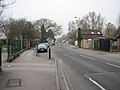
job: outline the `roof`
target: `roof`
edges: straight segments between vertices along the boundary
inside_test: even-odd
[[[87,29],[81,29],[81,34],[85,34],[94,35],[102,35],[101,31],[99,30]]]
[[[84,39],[93,39],[98,37],[102,37],[103,36],[100,30],[87,29],[81,29],[81,34],[82,34]]]

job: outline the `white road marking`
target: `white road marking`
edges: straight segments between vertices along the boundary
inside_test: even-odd
[[[60,61],[61,65],[63,61],[62,60],[61,58]]]
[[[65,82],[66,90],[70,90],[68,86],[67,80],[66,80],[63,69],[62,68],[61,64],[60,63],[60,67],[63,78],[64,82]],[[61,58],[60,61],[62,61]]]
[[[114,67],[120,68],[120,66],[113,64],[109,63],[105,63],[111,66],[115,66]]]
[[[68,84],[69,82],[70,88],[71,86],[71,90],[73,90],[73,88],[69,78],[68,79],[67,73],[66,75],[61,65],[63,62],[63,61],[64,60],[60,59],[60,67],[62,74],[62,75],[64,79],[65,85],[67,89],[68,90],[69,90],[69,88]],[[67,82],[68,80],[68,83]]]
[[[84,55],[80,55],[80,56],[91,60],[95,60],[95,59]]]
[[[90,81],[96,85],[102,90],[107,90],[97,82],[91,78],[86,75],[84,76],[90,80]]]

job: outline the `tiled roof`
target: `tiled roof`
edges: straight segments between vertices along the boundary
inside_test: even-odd
[[[102,37],[102,34],[100,30],[87,29],[81,29],[81,34],[82,34],[84,39],[93,39],[98,37]]]
[[[81,34],[85,34],[94,35],[102,35],[101,31],[99,30],[87,29],[81,29]]]

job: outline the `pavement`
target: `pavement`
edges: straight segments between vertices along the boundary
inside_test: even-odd
[[[84,52],[92,53],[90,52],[95,53],[106,55],[109,55],[111,57],[120,57],[120,52],[111,52],[113,53],[110,52],[98,50],[89,49],[81,48],[76,47],[78,46],[70,45],[71,48],[79,50],[80,51],[81,49],[83,53]]]
[[[56,79],[56,74],[57,76],[56,69],[56,65],[54,57],[53,57],[50,59],[48,59],[48,53],[42,53],[36,54],[36,50],[35,49],[31,49],[24,52],[17,58],[12,62],[11,63],[5,62],[7,63],[3,63],[2,68],[2,70],[4,71],[0,72],[0,90],[59,90],[59,86],[57,82],[58,82],[58,79]]]
[[[86,54],[87,52],[87,55],[93,55],[97,57],[99,56],[100,57],[105,59],[105,58],[109,59],[108,58],[112,60],[116,60],[120,61],[119,57],[120,59],[120,52],[111,52],[113,53],[110,52],[97,50],[87,49],[81,48],[75,47],[77,46],[70,45],[70,47],[74,49],[74,50],[78,52],[83,51],[81,52]]]

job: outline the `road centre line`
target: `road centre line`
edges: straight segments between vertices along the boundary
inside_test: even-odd
[[[115,67],[120,68],[120,66],[114,64],[108,63],[105,64]]]
[[[97,82],[88,76],[87,75],[83,75],[90,80],[90,81],[96,85],[102,90],[107,90]]]
[[[80,55],[80,56],[91,60],[95,60],[95,59],[84,55]]]

